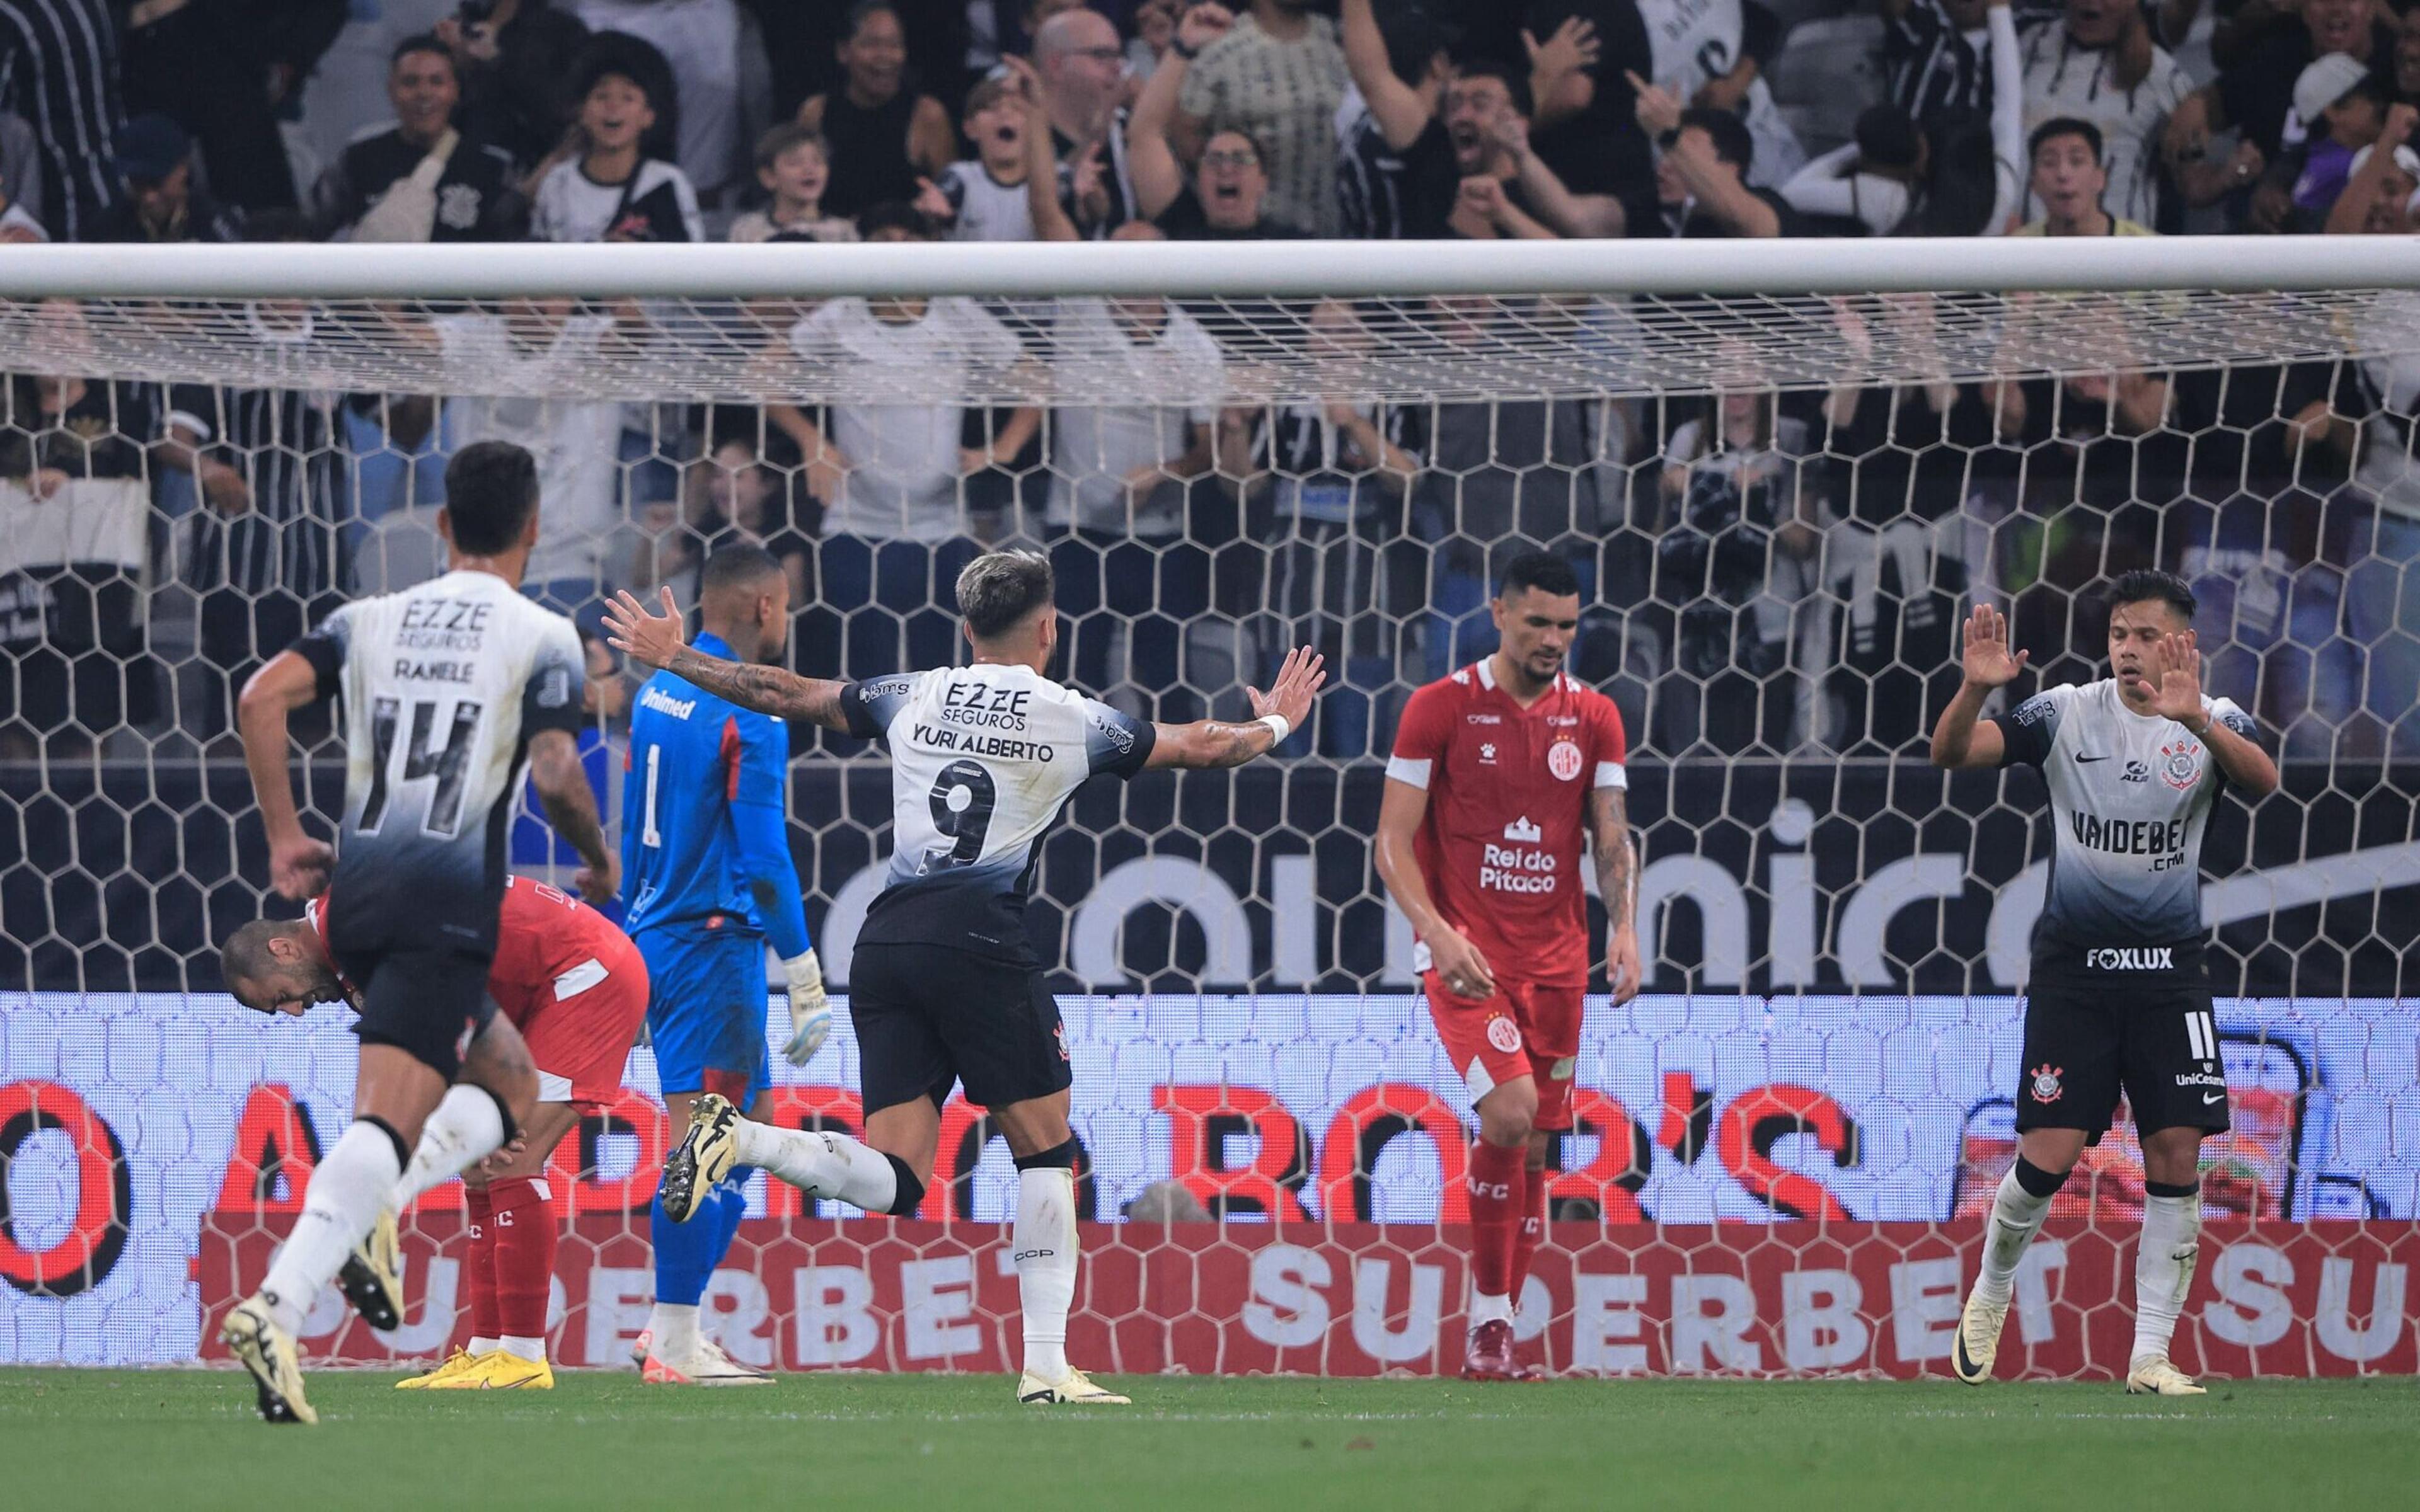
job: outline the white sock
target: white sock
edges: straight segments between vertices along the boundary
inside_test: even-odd
[[[1990,1217],[1976,1291],[1986,1302],[2004,1304],[2010,1297],[2014,1278],[2025,1250],[2046,1219],[2053,1196],[2035,1196],[2019,1183],[2013,1165],[1998,1185]]]
[[[411,1164],[396,1186],[391,1204],[399,1213],[423,1194],[504,1146],[505,1134],[501,1109],[492,1095],[479,1087],[463,1084],[452,1087],[424,1124],[422,1134]]]
[[[1474,1328],[1483,1323],[1494,1321],[1512,1321],[1513,1306],[1510,1295],[1492,1296],[1474,1292],[1467,1317],[1467,1323]]]
[[[760,1167],[814,1196],[845,1201],[874,1214],[888,1213],[897,1197],[897,1178],[889,1157],[844,1134],[782,1128],[741,1119],[737,1124],[735,1138],[738,1164]]]
[[[498,1338],[487,1336],[473,1336],[466,1347],[466,1353],[475,1356],[496,1351],[501,1346],[501,1342]]]
[[[652,1334],[650,1350],[659,1358],[674,1362],[685,1360],[696,1350],[699,1340],[698,1319],[699,1307],[694,1304],[672,1304],[657,1303],[652,1310],[648,1326]]]
[[[517,1359],[532,1363],[542,1362],[547,1358],[543,1339],[521,1336],[507,1335],[501,1337],[500,1346],[504,1351]]]
[[[1065,1356],[1067,1317],[1075,1295],[1078,1256],[1072,1171],[1063,1167],[1038,1167],[1020,1171],[1018,1205],[1012,1233],[1013,1256],[1019,1281],[1024,1344],[1023,1369],[1040,1380],[1054,1382],[1064,1380],[1070,1370]]]
[[[280,1327],[296,1334],[321,1290],[332,1281],[351,1251],[369,1231],[395,1188],[400,1171],[394,1140],[383,1126],[356,1119],[318,1165],[308,1184],[303,1208],[286,1242],[277,1250],[261,1291]]]
[[[2147,1196],[2136,1263],[2136,1320],[2131,1360],[2167,1355],[2176,1324],[2190,1289],[2198,1257],[2199,1196],[2197,1192],[2184,1196]]]

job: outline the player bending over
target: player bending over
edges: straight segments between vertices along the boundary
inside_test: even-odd
[[[1534,1376],[1514,1362],[1513,1311],[1545,1228],[1548,1142],[1572,1127],[1570,1101],[1589,967],[1588,913],[1577,864],[1587,837],[1609,918],[1606,975],[1618,1004],[1637,995],[1643,975],[1633,914],[1635,864],[1626,820],[1625,737],[1618,708],[1562,671],[1579,616],[1578,582],[1569,564],[1550,553],[1528,551],[1509,563],[1490,610],[1501,640],[1496,654],[1418,690],[1406,705],[1388,770],[1375,849],[1378,872],[1418,935],[1415,958],[1436,1030],[1480,1116],[1480,1134],[1468,1157],[1472,1296],[1464,1379],[1506,1380]]]
[[[958,578],[955,593],[974,664],[845,685],[714,658],[686,647],[668,594],[658,615],[625,593],[605,621],[616,647],[734,702],[892,746],[894,849],[885,887],[871,904],[852,958],[850,1011],[861,1055],[866,1142],[750,1122],[721,1096],[700,1098],[685,1140],[666,1164],[660,1198],[677,1221],[737,1165],[758,1165],[806,1192],[878,1213],[913,1214],[931,1177],[942,1103],[956,1082],[1003,1132],[1021,1177],[1012,1248],[1020,1286],[1024,1352],[1020,1402],[1125,1403],[1067,1363],[1063,1343],[1078,1272],[1073,1179],[1079,1149],[1069,1126],[1071,1072],[1058,1009],[1024,925],[1024,906],[1041,840],[1078,788],[1094,774],[1125,778],[1149,767],[1235,767],[1269,750],[1306,718],[1324,678],[1320,658],[1306,648],[1290,654],[1267,695],[1250,689],[1251,723],[1144,724],[1044,677],[1059,638],[1051,566],[1037,555],[996,551],[974,560]]]
[[[698,1095],[711,1090],[761,1120],[768,1112],[769,1062],[765,1034],[768,941],[783,960],[793,1031],[783,1054],[794,1066],[807,1063],[829,1031],[830,1013],[786,838],[789,737],[783,720],[734,704],[670,671],[657,671],[633,704],[621,843],[630,901],[626,922],[651,973],[650,1033],[672,1128],[685,1130]],[[659,1198],[649,1212],[656,1283],[655,1307],[635,1349],[644,1380],[654,1384],[737,1385],[768,1383],[770,1375],[733,1359],[698,1328],[701,1298],[744,1216],[746,1167],[735,1167],[692,1199],[694,1222],[675,1223]],[[779,562],[759,547],[734,544],[710,555],[700,575],[701,654],[740,663],[778,662],[786,642],[788,580]]]
[[[470,1246],[466,1278],[474,1336],[434,1371],[398,1383],[404,1389],[551,1388],[555,1381],[545,1353],[546,1317],[560,1235],[546,1169],[552,1151],[582,1116],[611,1104],[648,1002],[646,965],[633,944],[604,916],[551,886],[517,875],[507,883],[487,988],[501,1012],[465,1055],[466,1069],[483,1060],[500,1029],[519,1031],[536,1073],[536,1103],[508,1149],[463,1170]],[[237,930],[223,950],[223,977],[237,1001],[256,1011],[302,1016],[316,1002],[361,1002],[360,990],[340,973],[327,941],[328,903],[324,896],[309,904],[302,920],[257,920]],[[380,1240],[357,1252],[338,1279],[373,1327],[394,1329],[403,1309],[384,1221]],[[426,1136],[393,1196],[390,1212],[399,1212],[448,1173]]]
[[[579,886],[593,900],[613,896],[616,872],[576,748],[585,661],[573,625],[517,592],[537,535],[538,478],[530,453],[507,442],[468,445],[449,462],[438,528],[447,543],[448,572],[409,590],[346,605],[249,680],[239,703],[240,727],[278,893],[296,902],[330,891],[325,928],[332,961],[360,989],[355,1119],[317,1168],[293,1227],[273,1257],[263,1288],[225,1315],[219,1337],[256,1381],[259,1411],[269,1422],[317,1422],[303,1394],[294,1335],[315,1299],[380,1222],[424,1140],[430,1185],[504,1147],[537,1094],[528,1054],[506,1026],[508,1053],[466,1068],[462,1052],[495,1015],[487,988],[506,879],[502,841],[529,766],[551,821],[585,860]],[[302,829],[287,767],[290,712],[342,691],[348,779],[337,849]]]
[[[2071,1168],[2108,1128],[2122,1087],[2137,1125],[2146,1179],[2144,1227],[2136,1257],[2136,1319],[2126,1390],[2169,1396],[2204,1394],[2167,1356],[2198,1257],[2200,1139],[2229,1128],[2223,1062],[2205,964],[2198,861],[2206,820],[2223,781],[2256,800],[2278,787],[2277,767],[2256,742],[2256,725],[2233,702],[2203,696],[2190,587],[2167,573],[2133,570],[2118,578],[2107,595],[2112,678],[2044,689],[2006,715],[1978,722],[1986,695],[2018,677],[2029,654],[2010,654],[2005,617],[1978,605],[1963,627],[1963,682],[1932,733],[1933,764],[1953,769],[2030,764],[2040,768],[2052,803],[2055,847],[2046,897],[2033,934],[2016,1118],[2019,1157],[1996,1191],[1978,1277],[1965,1304],[1952,1355],[1957,1377],[1973,1385],[1990,1379],[2020,1261]]]

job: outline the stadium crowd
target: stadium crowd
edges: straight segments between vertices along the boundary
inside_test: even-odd
[[[1721,392],[1659,402],[1219,405],[1222,347],[1190,309],[1164,301],[1067,300],[1047,314],[910,299],[827,301],[782,337],[802,355],[932,370],[1069,345],[1186,370],[1203,401],[1190,409],[648,405],[232,389],[16,372],[0,386],[0,758],[76,752],[112,734],[224,751],[230,689],[341,597],[428,573],[443,459],[472,440],[517,440],[542,457],[545,513],[532,591],[581,615],[618,587],[690,592],[706,551],[735,537],[767,545],[792,573],[800,669],[861,674],[950,657],[947,583],[983,545],[1030,539],[1058,563],[1076,683],[1160,719],[1227,709],[1297,640],[1321,645],[1342,683],[1293,748],[1348,758],[1384,750],[1408,689],[1482,650],[1489,563],[1531,544],[1570,556],[1588,589],[1576,672],[1617,696],[1647,751],[1898,753],[1921,738],[1968,594],[2004,596],[2040,665],[2086,637],[2078,591],[2137,564],[2182,571],[2227,625],[2211,677],[2304,757],[2420,751],[2420,358],[1778,393],[1750,362],[1710,357]],[[0,0],[0,248],[24,241],[768,241],[2381,234],[2420,216],[2420,32],[2381,0],[1237,0],[1237,9],[1168,0]],[[611,360],[619,313],[564,304],[431,319],[413,338],[494,369]],[[1838,308],[1838,338],[1921,350],[1933,307],[1913,297]],[[262,303],[250,316],[258,342],[308,343],[310,308]],[[367,47],[384,69],[385,109],[330,80]],[[2045,301],[2008,321],[2013,359],[2071,312]]]

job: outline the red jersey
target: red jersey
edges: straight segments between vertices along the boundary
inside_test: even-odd
[[[600,981],[635,949],[616,926],[579,899],[529,877],[510,876],[502,904],[488,991],[515,1027],[524,1029],[542,1007],[573,995]],[[306,914],[325,947],[327,941],[325,895],[306,904]]]
[[[1419,689],[1404,707],[1388,777],[1428,791],[1430,802],[1416,840],[1416,859],[1436,910],[1479,947],[1497,980],[1567,985],[1585,982],[1590,968],[1585,883],[1580,871],[1589,795],[1597,788],[1625,788],[1626,737],[1613,701],[1559,672],[1546,692],[1526,710],[1495,684],[1491,657]],[[1416,951],[1416,968],[1428,968],[1425,944]]]

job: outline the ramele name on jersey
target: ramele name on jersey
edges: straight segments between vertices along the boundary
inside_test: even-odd
[[[852,734],[887,741],[893,762],[893,850],[886,885],[869,909],[861,941],[943,945],[1023,960],[1030,952],[1021,918],[1043,838],[1078,788],[1094,775],[1129,776],[1140,770],[1154,745],[1154,728],[1020,667],[980,665],[854,683],[843,695]]]
[[[506,873],[504,842],[530,737],[542,729],[581,727],[584,659],[571,621],[536,606],[491,573],[456,571],[402,592],[344,605],[296,646],[318,672],[320,693],[341,695],[347,755],[346,801],[332,890],[332,936],[356,945],[420,933],[470,949],[491,949]]]
[[[2178,948],[2197,949],[2203,937],[2198,862],[2206,822],[2224,778],[2203,744],[2177,721],[2136,713],[2125,703],[2114,678],[2046,689],[1994,721],[2003,733],[2006,764],[2039,766],[2052,803],[2055,837],[2045,897],[2034,935],[2035,960],[2100,970],[2178,970]],[[2211,717],[2247,738],[2257,738],[2252,719],[2229,700],[2209,701]]]

